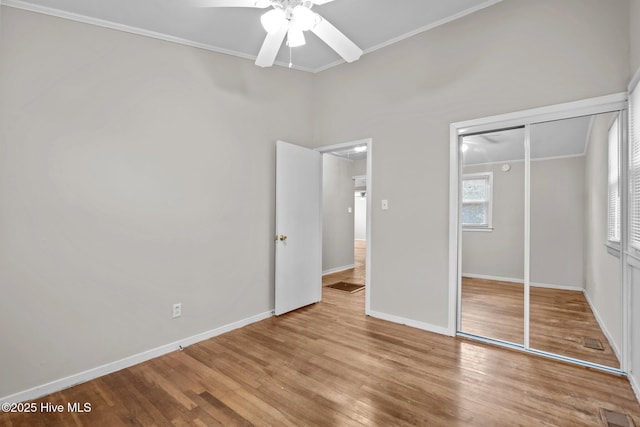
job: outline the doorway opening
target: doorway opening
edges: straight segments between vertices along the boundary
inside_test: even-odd
[[[371,232],[371,172],[372,154],[371,149],[372,139],[365,139],[323,147],[316,150],[323,154],[323,203],[322,213],[323,228],[322,251],[323,255],[322,270],[322,282],[323,292],[342,292],[346,295],[365,293],[365,313],[369,313],[371,290],[370,274]]]

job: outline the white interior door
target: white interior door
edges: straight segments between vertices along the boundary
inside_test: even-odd
[[[284,142],[278,141],[276,145],[276,217],[275,314],[279,315],[316,302],[321,301],[322,273],[322,223],[321,219],[322,209],[322,158],[319,152]]]

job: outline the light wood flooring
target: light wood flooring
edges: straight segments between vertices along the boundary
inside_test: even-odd
[[[460,330],[471,334],[520,344],[524,343],[524,298],[523,285],[509,282],[502,282],[480,279],[462,278],[462,312]]]
[[[323,286],[326,286],[340,282],[345,282],[365,285],[365,270],[366,248],[366,241],[358,240],[354,240],[354,268],[335,273],[330,274],[323,276],[323,281],[322,279]]]
[[[124,425],[265,426],[599,426],[599,407],[629,413],[640,426],[640,408],[626,379],[616,376],[510,350],[431,333],[365,316],[364,311],[365,292],[350,293],[324,287],[322,302],[285,315],[268,319],[199,343],[175,352],[46,397],[40,401],[55,403],[92,402],[92,412],[83,414],[55,414],[0,415],[0,426],[120,426]]]
[[[530,306],[530,347],[536,349],[607,366],[620,368],[619,361],[596,320],[582,292],[535,287],[531,287]],[[522,284],[464,277],[462,283],[462,318],[461,331],[520,344],[524,343],[524,289]],[[591,349],[584,346],[584,337],[597,339],[602,343],[604,350]]]

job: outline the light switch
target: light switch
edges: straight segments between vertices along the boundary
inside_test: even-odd
[[[382,200],[381,202],[381,206],[382,210],[388,210],[389,208],[388,204],[388,200]]]
[[[352,213],[352,207],[348,207],[348,213]]]

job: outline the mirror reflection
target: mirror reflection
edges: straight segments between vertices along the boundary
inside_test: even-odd
[[[460,330],[465,333],[507,342],[581,361],[620,369],[619,357],[622,340],[622,284],[619,258],[620,240],[620,197],[619,192],[620,136],[618,112],[600,114],[534,124],[530,125],[529,200],[529,258],[525,260],[525,213],[526,181],[524,127],[464,136],[460,138],[460,150],[463,158],[460,209],[462,225],[461,244],[461,309]],[[529,268],[529,322],[525,324],[524,282],[527,263]],[[529,342],[525,342],[525,329],[528,328]]]
[[[616,208],[618,150],[617,113],[607,113],[531,125],[531,153],[530,330],[530,348],[616,368],[621,367],[615,352],[621,341],[621,284],[619,259],[615,254],[615,230],[619,225],[619,200]]]
[[[461,332],[523,345],[524,341],[524,251],[524,128],[518,128],[466,136],[461,139],[461,148],[463,163],[463,172],[461,194],[462,247]]]

